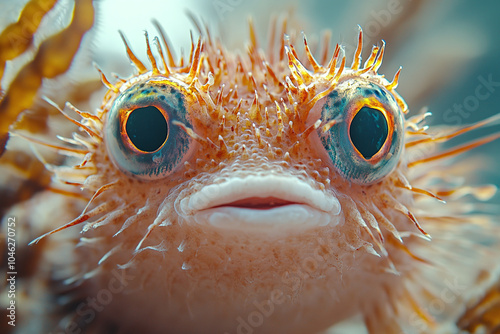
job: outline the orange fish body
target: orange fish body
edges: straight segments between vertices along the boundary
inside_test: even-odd
[[[49,255],[39,261],[55,270],[54,279],[65,283],[70,317],[58,322],[59,328],[92,332],[205,333],[318,333],[329,329],[334,333],[341,322],[356,322],[370,333],[445,333],[457,331],[466,304],[476,300],[499,279],[494,254],[499,254],[499,232],[493,216],[474,214],[464,203],[446,177],[451,170],[445,159],[498,138],[498,133],[443,152],[435,144],[487,124],[498,124],[499,115],[470,126],[433,132],[423,125],[426,113],[409,117],[409,107],[396,91],[401,69],[390,82],[379,72],[386,45],[374,46],[368,59],[362,63],[362,31],[352,63],[348,61],[341,46],[337,45],[330,59],[315,60],[304,36],[305,53],[300,57],[291,41],[273,32],[268,50],[260,48],[252,26],[247,54],[233,53],[208,34],[202,34],[187,59],[175,60],[161,28],[154,52],[146,34],[148,65],[141,63],[124,39],[126,51],[137,73],[129,78],[112,82],[99,70],[107,90],[99,110],[83,112],[68,103],[61,113],[78,113],[80,130],[62,144],[47,144],[71,157],[59,165],[43,161],[54,177],[50,187],[65,184],[58,192],[71,196],[36,197],[9,212],[19,214],[18,220],[32,221],[41,235],[32,242],[30,248]],[[72,221],[61,221],[49,216],[35,222],[19,209],[23,207],[57,208],[59,220],[81,210]],[[492,185],[465,190],[487,200],[494,191]],[[40,143],[38,139],[17,130],[12,133]],[[82,206],[81,196],[89,202]]]

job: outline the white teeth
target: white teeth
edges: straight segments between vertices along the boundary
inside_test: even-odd
[[[186,218],[190,217],[197,224],[214,226],[218,228],[249,231],[262,231],[269,235],[274,234],[282,235],[292,231],[300,231],[311,227],[332,226],[339,224],[342,218],[340,203],[336,197],[323,191],[313,189],[309,184],[294,177],[269,175],[265,176],[250,176],[243,178],[233,178],[219,184],[213,184],[205,187],[196,193],[180,201],[180,212]],[[254,198],[267,198],[271,197],[291,203],[279,206],[266,208],[258,208],[233,206],[229,204],[242,200]]]
[[[293,177],[280,176],[274,175],[266,176],[248,176],[244,178],[234,178],[220,184],[213,184],[205,187],[200,191],[181,201],[181,208],[184,213],[189,214],[209,208],[252,197],[273,197],[292,202],[307,204],[312,207],[327,212],[334,215],[338,215],[341,209],[339,201],[333,196],[325,194],[323,191],[313,189],[310,185]]]

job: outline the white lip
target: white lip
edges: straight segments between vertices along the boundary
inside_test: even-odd
[[[192,195],[180,201],[180,210],[187,216],[193,216],[196,223],[201,224],[207,224],[221,228],[228,229],[264,230],[268,232],[275,231],[301,230],[316,226],[337,225],[340,220],[341,205],[336,197],[319,190],[314,189],[307,183],[291,176],[266,175],[268,176],[248,176],[244,178],[231,178],[222,183],[209,185]],[[224,205],[253,197],[264,198],[271,197],[290,202],[292,204],[263,209],[258,209],[230,206]]]

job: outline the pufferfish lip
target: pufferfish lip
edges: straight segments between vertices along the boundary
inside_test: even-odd
[[[277,231],[303,230],[307,228],[339,224],[341,207],[337,198],[333,195],[326,192],[312,188],[309,184],[295,177],[290,176],[270,175],[261,176],[253,175],[242,178],[238,177],[227,179],[222,183],[208,185],[180,202],[180,208],[186,214],[193,217],[195,222],[199,224],[206,224],[225,229],[246,230],[257,230],[266,232]]]

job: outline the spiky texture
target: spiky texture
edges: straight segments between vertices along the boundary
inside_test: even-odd
[[[453,189],[452,167],[443,163],[444,159],[497,138],[497,134],[446,152],[436,151],[436,144],[490,122],[498,123],[499,117],[468,127],[454,129],[445,134],[431,135],[422,124],[426,113],[405,120],[406,148],[395,170],[379,182],[367,186],[349,183],[334,169],[313,137],[320,131],[326,131],[333,125],[313,112],[341,82],[353,78],[381,85],[395,98],[402,112],[407,115],[409,109],[396,91],[400,69],[391,83],[378,73],[386,45],[374,46],[368,60],[361,66],[362,31],[350,69],[341,46],[337,45],[330,60],[317,62],[304,36],[304,56],[300,58],[292,40],[286,36],[277,43],[273,29],[267,54],[260,47],[251,24],[250,43],[245,54],[231,53],[207,33],[192,45],[189,57],[175,61],[163,30],[159,29],[163,45],[156,38],[157,56],[151,49],[147,34],[147,54],[152,69],[142,63],[124,40],[127,54],[138,72],[130,78],[112,83],[99,71],[107,91],[100,110],[96,114],[77,111],[83,118],[79,125],[89,136],[76,135],[67,141],[72,147],[52,146],[61,152],[82,159],[76,166],[46,166],[54,171],[56,181],[84,188],[90,201],[79,217],[35,240],[84,222],[81,243],[72,256],[80,271],[71,281],[89,281],[85,294],[94,296],[107,287],[115,270],[123,271],[132,280],[126,283],[126,293],[117,293],[98,316],[99,324],[113,322],[123,331],[169,332],[234,331],[239,324],[238,317],[247,318],[258,304],[271,299],[275,290],[282,299],[258,328],[261,333],[309,333],[322,330],[354,315],[361,315],[370,333],[433,332],[446,325],[452,325],[462,309],[456,305],[478,294],[475,289],[491,283],[480,274],[494,267],[489,251],[498,250],[498,232],[488,216],[470,214],[477,207],[465,204],[460,198],[469,193],[486,200],[494,191],[493,187],[472,188],[458,185]],[[295,178],[325,192],[334,192],[341,203],[344,221],[340,226],[314,229],[277,240],[220,230],[195,224],[179,214],[180,202],[205,186],[231,178],[271,173]],[[156,182],[145,182],[126,176],[112,164],[103,139],[107,115],[114,101],[122,92],[151,78],[163,78],[176,84],[186,97],[187,109],[194,124],[177,123],[198,145],[195,153],[170,177]],[[451,292],[455,299],[440,309],[433,309],[432,302],[451,284],[457,288]],[[485,248],[487,241],[496,246]]]

